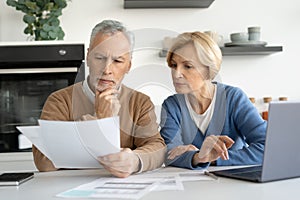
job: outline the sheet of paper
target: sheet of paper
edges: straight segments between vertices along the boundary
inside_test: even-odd
[[[209,176],[205,175],[205,170],[188,170],[183,168],[179,168],[171,167],[172,168],[167,167],[163,167],[158,169],[140,174],[133,175],[132,177],[147,179],[148,178],[152,178],[165,179],[176,178],[183,182],[188,181],[208,181],[215,180],[215,179]]]
[[[84,121],[84,123],[80,122],[76,123],[76,125],[78,136],[89,152],[95,157],[106,155],[111,153],[115,153],[120,151],[120,138],[119,117],[112,118],[105,118],[100,120],[96,120]],[[103,134],[99,134],[100,131]],[[100,144],[101,148],[98,148]]]
[[[49,154],[48,153],[45,149],[44,144],[42,142],[41,135],[41,131],[40,126],[18,126],[17,129],[31,141],[31,143],[35,145],[46,157],[50,158]]]
[[[70,190],[68,190],[57,195],[57,197],[72,198],[103,198],[126,199],[138,199],[151,191],[151,187],[152,188],[156,186],[157,182],[153,180],[144,180],[140,179],[136,180],[132,180],[116,178],[101,178],[86,184],[84,184]]]
[[[39,126],[23,127],[18,127],[19,130],[45,155],[50,159],[57,168],[102,168],[97,159],[98,156],[119,152],[120,150],[119,117],[113,117],[98,120],[80,121],[76,122],[70,121],[59,121],[39,120]]]

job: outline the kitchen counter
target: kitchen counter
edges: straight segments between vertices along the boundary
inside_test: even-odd
[[[20,152],[16,153],[0,153],[0,173],[12,171],[21,171],[19,172],[28,171],[37,171],[37,170],[34,163],[33,158],[32,152]]]

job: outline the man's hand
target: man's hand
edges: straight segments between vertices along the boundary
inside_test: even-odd
[[[96,89],[95,98],[95,110],[97,118],[100,119],[114,116],[118,115],[119,111],[121,106],[117,96],[119,93],[119,91],[117,89],[113,88],[109,88],[101,92]]]
[[[140,162],[139,158],[132,150],[128,148],[123,148],[120,153],[111,154],[104,156],[98,157],[100,164],[102,164],[105,169],[115,176],[122,178],[128,177],[131,174],[138,171]]]
[[[197,165],[198,163],[202,163],[211,162],[216,160],[221,157],[221,159],[225,160],[229,160],[228,149],[235,143],[232,139],[227,136],[219,136],[211,135],[206,138],[205,139],[203,143],[199,152],[200,153],[195,154],[194,158],[193,159],[193,165]]]
[[[93,116],[89,114],[85,114],[87,115],[82,115],[79,120],[82,121],[95,120],[97,120],[97,117]]]

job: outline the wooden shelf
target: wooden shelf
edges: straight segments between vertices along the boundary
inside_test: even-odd
[[[251,46],[247,47],[236,46],[232,47],[221,47],[222,55],[224,56],[228,56],[247,55],[267,55],[283,51],[283,47],[281,46]],[[166,57],[167,51],[168,50],[161,50],[159,53],[159,57]]]
[[[247,47],[235,46],[233,47],[221,47],[221,49],[223,56],[227,56],[244,55],[267,55],[279,52],[282,52],[283,49],[282,46],[249,46]]]

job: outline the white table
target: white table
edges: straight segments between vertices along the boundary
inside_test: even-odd
[[[224,178],[220,178],[215,181],[206,181],[184,182],[184,191],[155,191],[151,192],[142,198],[142,200],[155,200],[159,199],[184,200],[206,200],[211,199],[222,200],[226,199],[231,200],[270,200],[274,199],[283,200],[299,200],[300,178],[286,180],[266,183],[254,183]],[[12,186],[0,187],[0,200],[38,200],[63,199],[54,196],[59,193],[96,179],[102,177],[110,176],[105,170],[101,169],[102,170],[65,170],[53,172],[46,172],[42,173],[36,172],[34,178],[22,184],[18,187]],[[21,172],[24,166],[24,171],[28,171],[30,167],[29,160],[25,159],[9,163],[3,167],[3,162],[8,162],[0,159],[0,171],[12,171],[11,169]],[[168,168],[171,170],[184,170],[182,169]],[[33,164],[31,170],[36,170]],[[12,164],[12,166],[7,165]],[[8,167],[8,169],[3,168]]]

